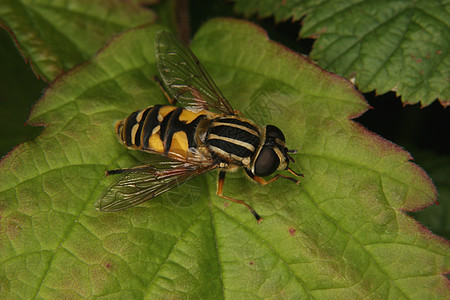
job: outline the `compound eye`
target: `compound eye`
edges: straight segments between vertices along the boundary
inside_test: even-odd
[[[275,151],[271,148],[267,147],[263,147],[260,152],[255,162],[254,173],[257,176],[263,177],[271,174],[277,170],[280,163],[280,160],[278,156]]]
[[[266,137],[275,138],[277,138],[285,142],[285,137],[281,130],[277,127],[272,125],[267,125],[266,128]]]

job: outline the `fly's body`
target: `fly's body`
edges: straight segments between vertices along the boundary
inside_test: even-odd
[[[156,35],[155,47],[157,62],[160,75],[168,91],[174,98],[170,97],[165,93],[171,105],[157,105],[133,112],[128,117],[116,123],[116,132],[121,142],[128,148],[160,155],[168,159],[147,165],[132,168],[107,171],[107,174],[123,174],[122,178],[107,191],[99,200],[100,211],[114,211],[124,209],[138,204],[153,198],[196,176],[217,168],[221,170],[219,175],[217,195],[225,199],[245,205],[259,222],[263,219],[248,205],[243,201],[222,195],[226,172],[242,167],[250,179],[264,186],[280,178],[288,179],[298,184],[299,180],[279,173],[267,181],[261,177],[270,175],[278,170],[286,170],[296,176],[302,176],[289,168],[289,162],[295,160],[288,154],[297,152],[286,147],[284,134],[277,127],[270,125],[262,127],[247,119],[232,108],[193,53],[180,42],[172,33],[161,32]],[[178,102],[184,107],[174,106]]]
[[[173,159],[183,161],[202,161],[211,157],[205,150],[200,138],[205,132],[203,123],[209,123],[209,119],[215,115],[206,111],[194,112],[175,106],[155,105],[155,106],[134,112],[124,120],[120,121],[116,124],[116,132],[124,145],[129,148],[154,153],[161,154]]]
[[[116,125],[116,133],[123,144],[131,149],[160,154],[179,161],[194,161],[218,164],[222,168],[234,169],[238,167],[249,167],[256,154],[258,149],[261,145],[262,129],[248,119],[232,116],[223,116],[207,111],[193,112],[189,110],[174,106],[158,105],[134,112],[125,119],[120,121]]]
[[[206,138],[206,144],[209,150],[222,160],[225,163],[230,161],[233,164],[239,165],[243,167],[248,167],[253,159],[257,150],[261,144],[261,129],[256,126],[252,121],[240,118],[227,116],[214,119],[209,126]]]

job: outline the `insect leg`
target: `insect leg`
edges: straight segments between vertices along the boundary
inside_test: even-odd
[[[237,203],[242,204],[247,207],[257,220],[257,223],[259,223],[264,220],[258,215],[254,209],[243,201],[239,200],[226,196],[223,195],[223,189],[225,178],[226,172],[222,170],[219,172],[218,186],[216,194],[221,197],[227,200]]]
[[[157,76],[153,76],[153,80],[157,83],[160,89],[161,89],[168,101],[171,105],[175,105],[177,100],[169,96],[169,95],[163,85],[159,77]]]
[[[289,172],[297,177],[304,177],[304,175],[300,173],[298,173],[294,171],[290,168],[287,168],[287,172],[288,170]]]

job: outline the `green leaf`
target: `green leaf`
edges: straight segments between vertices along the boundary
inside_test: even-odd
[[[448,82],[450,66],[450,7],[447,2],[439,0],[362,1],[358,0],[346,1],[257,1],[259,0],[247,1],[236,0],[236,9],[249,15],[257,12],[262,16],[274,15],[277,21],[291,19],[297,20],[305,16],[300,34],[303,37],[318,37],[310,56],[324,68],[347,78],[354,78],[357,86],[363,93],[375,90],[380,94],[393,90],[402,97],[404,103],[410,104],[419,102],[423,105],[428,105],[436,99],[446,104],[450,99],[450,86]]]
[[[105,213],[94,210],[94,203],[113,179],[104,177],[104,170],[135,165],[138,161],[151,161],[151,156],[125,149],[115,138],[114,123],[135,110],[166,101],[158,86],[150,78],[157,73],[152,40],[159,27],[143,27],[131,30],[115,39],[91,60],[58,78],[34,108],[30,122],[49,124],[40,137],[15,149],[0,165],[0,296],[29,298],[55,298],[105,296],[119,298],[307,298],[353,298],[360,297],[445,298],[449,296],[448,282],[442,274],[449,271],[448,243],[434,235],[404,213],[434,203],[436,195],[432,183],[423,171],[411,162],[409,154],[350,120],[367,110],[367,104],[348,81],[322,70],[304,58],[269,40],[261,29],[247,22],[219,18],[207,23],[196,34],[192,48],[234,107],[261,124],[275,124],[284,131],[289,147],[300,149],[293,167],[306,175],[298,187],[288,181],[278,181],[262,188],[244,179],[242,171],[227,175],[225,194],[248,202],[265,218],[259,225],[244,206],[227,202],[215,195],[217,173],[212,172],[187,183],[176,190],[137,207],[114,213]]]
[[[0,24],[8,30],[13,37],[26,60],[30,62],[37,75],[51,81],[58,75],[89,58],[114,35],[126,29],[154,21],[155,17],[154,13],[142,7],[135,1],[102,0],[98,1],[86,1],[80,0],[67,2],[45,0],[33,1],[1,0],[0,11]]]

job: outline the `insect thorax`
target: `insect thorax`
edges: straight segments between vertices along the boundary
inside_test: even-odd
[[[261,144],[261,133],[259,127],[252,122],[248,120],[234,116],[224,116],[212,120],[208,128],[205,139],[205,143],[210,151],[223,160],[232,164],[238,164],[244,166],[249,166]]]

